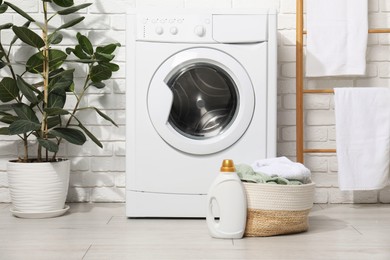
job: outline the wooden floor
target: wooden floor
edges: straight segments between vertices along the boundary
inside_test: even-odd
[[[20,219],[12,216],[9,211],[11,206],[7,204],[0,204],[0,259],[21,259],[25,260],[38,259],[67,259],[108,259],[167,259],[171,260],[208,259],[352,259],[390,259],[390,205],[315,205],[310,215],[310,231],[301,234],[262,238],[246,238],[238,240],[213,239],[208,234],[205,219],[127,219],[124,215],[124,204],[70,204],[71,208],[67,214],[61,217],[49,219]]]

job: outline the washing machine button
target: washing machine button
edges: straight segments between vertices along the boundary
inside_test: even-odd
[[[201,25],[199,25],[195,27],[194,32],[197,36],[202,37],[205,35],[206,31],[205,27]]]
[[[162,35],[164,32],[164,31],[163,27],[159,26],[158,25],[155,29],[155,31],[158,35]]]
[[[176,27],[172,27],[170,28],[170,32],[172,35],[176,35],[178,32],[178,28]]]

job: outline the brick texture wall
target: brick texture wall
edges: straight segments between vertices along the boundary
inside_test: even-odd
[[[115,41],[122,43],[115,60],[121,67],[102,94],[101,90],[90,91],[85,101],[87,104],[101,108],[119,123],[119,128],[111,126],[94,115],[86,113],[83,116],[87,126],[103,143],[105,149],[99,149],[92,143],[82,146],[65,145],[62,149],[62,154],[72,159],[71,180],[68,201],[75,202],[123,202],[125,198],[125,70],[125,11],[127,7],[211,8],[238,8],[273,7],[279,10],[278,25],[278,154],[295,160],[295,6],[295,0],[121,0],[74,0],[78,4],[88,2],[95,3],[84,12],[86,20],[77,26],[77,30],[92,37],[97,44]],[[306,155],[305,164],[312,170],[313,180],[317,183],[315,203],[390,203],[390,187],[379,191],[353,192],[342,192],[338,189],[337,178],[337,160],[334,154],[319,154],[315,155]],[[370,34],[367,56],[368,63],[367,76],[355,78],[343,77],[321,79],[305,79],[305,87],[314,89],[344,86],[388,86],[390,78],[390,35],[382,34]],[[305,102],[305,138],[307,148],[335,148],[334,104],[332,95],[306,95]],[[14,137],[0,136],[0,202],[10,202],[6,174],[6,162],[18,154],[18,141]],[[371,28],[390,27],[390,0],[369,0],[369,23]],[[14,4],[22,6],[34,17],[39,16],[41,9],[38,0],[11,0]],[[0,15],[0,24],[12,21],[16,24],[22,24],[23,20],[12,12]],[[6,40],[13,36],[3,30],[2,39]],[[23,59],[23,53],[15,52],[18,58]],[[71,42],[64,41],[64,45]]]

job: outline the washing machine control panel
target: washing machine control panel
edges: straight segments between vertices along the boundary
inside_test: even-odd
[[[185,43],[202,42],[213,42],[212,35],[212,15],[188,15],[190,14],[182,15],[145,15],[139,14],[137,17],[137,40],[145,41],[166,42],[181,42]]]

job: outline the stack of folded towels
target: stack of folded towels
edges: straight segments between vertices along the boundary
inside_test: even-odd
[[[241,180],[245,182],[260,183],[274,184],[289,185],[297,185],[306,184],[311,182],[311,174],[310,170],[300,163],[293,162],[285,157],[279,157],[277,158],[265,159],[259,160],[255,162],[250,166],[245,164],[240,164],[236,165],[236,169],[237,173]]]

